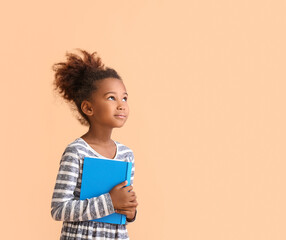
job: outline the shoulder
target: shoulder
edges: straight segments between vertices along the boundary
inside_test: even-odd
[[[81,158],[85,156],[92,155],[93,155],[90,148],[85,141],[84,141],[80,138],[76,138],[75,140],[69,143],[66,147],[65,152],[67,151],[70,152],[78,154]]]
[[[80,159],[80,155],[79,153],[80,149],[84,148],[84,146],[77,140],[79,139],[75,139],[75,140],[67,144],[62,155],[61,162],[66,162],[66,161],[70,162],[74,162],[78,163],[78,162]]]
[[[79,139],[75,139],[75,140],[67,144],[65,149],[63,155],[66,153],[71,153],[78,154],[79,147],[80,148],[84,146],[77,140]]]
[[[124,144],[117,141],[115,141],[117,145],[118,151],[118,156],[122,156],[119,158],[123,157],[121,158],[131,158],[133,160],[134,158],[134,154],[132,149]]]
[[[118,141],[114,140],[115,143],[116,141],[116,143],[119,148],[119,150],[123,150],[133,152],[131,148]]]

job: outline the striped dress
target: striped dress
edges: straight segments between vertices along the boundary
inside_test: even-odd
[[[90,220],[106,216],[115,212],[112,202],[111,197],[109,193],[103,194],[97,197],[84,200],[80,200],[81,180],[82,176],[83,162],[84,157],[95,157],[106,158],[95,151],[86,141],[81,138],[77,138],[72,143],[68,144],[61,158],[60,164],[52,197],[51,206],[51,214],[53,219],[57,221],[63,221],[60,240],[80,240],[84,239],[97,240],[109,239],[107,240],[122,239],[129,240],[129,237],[126,225],[131,222],[126,221],[126,224],[112,224],[99,222],[89,221]],[[117,148],[116,155],[113,160],[132,162],[131,185],[133,185],[134,173],[135,168],[133,151],[125,145],[113,140]]]

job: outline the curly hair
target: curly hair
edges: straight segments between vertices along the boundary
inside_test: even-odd
[[[91,53],[91,54],[84,50],[77,48],[83,55],[83,59],[78,55],[71,53],[66,53],[67,60],[64,62],[55,63],[52,68],[55,72],[55,78],[53,83],[54,87],[54,90],[58,92],[67,102],[71,103],[72,110],[78,112],[77,120],[83,125],[88,126],[90,125],[89,119],[83,112],[81,108],[81,104],[83,100],[90,100],[93,90],[94,92],[97,88],[95,83],[103,79],[113,77],[122,80],[118,73],[114,69],[107,67],[103,64],[101,59],[96,52]]]

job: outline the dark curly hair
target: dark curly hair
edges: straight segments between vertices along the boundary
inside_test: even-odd
[[[83,100],[90,100],[93,90],[94,92],[97,88],[95,83],[103,79],[113,77],[122,80],[118,73],[114,69],[106,67],[102,62],[96,51],[91,54],[84,50],[77,48],[83,55],[83,58],[75,54],[66,52],[67,62],[60,62],[53,65],[52,68],[55,72],[55,78],[53,83],[55,91],[59,90],[59,94],[68,102],[71,103],[71,107],[73,111],[80,113],[77,118],[82,125],[89,126],[90,124],[88,117],[85,115],[81,109],[81,104]]]

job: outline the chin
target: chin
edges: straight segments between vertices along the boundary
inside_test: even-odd
[[[124,126],[124,124],[120,125],[118,127],[118,125],[113,128],[120,128]]]
[[[115,121],[117,122],[113,122],[112,126],[113,124],[113,128],[120,128],[124,126],[126,122],[127,121]]]
[[[114,124],[104,125],[107,127],[111,129],[118,128],[120,128],[124,126],[124,124],[117,124],[119,123],[116,124],[112,123]]]

